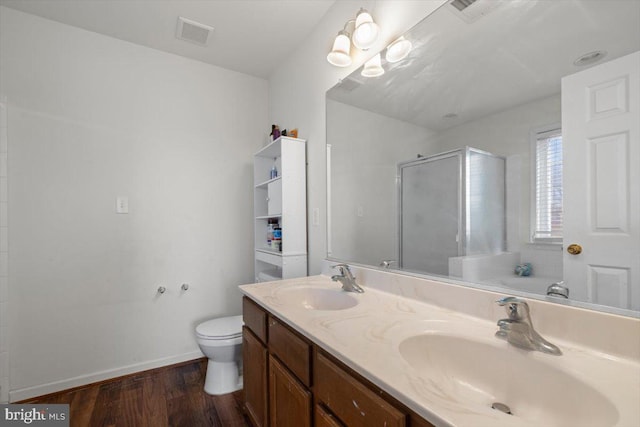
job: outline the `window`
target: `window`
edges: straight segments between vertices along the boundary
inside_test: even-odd
[[[532,220],[532,242],[554,243],[562,241],[563,225],[563,191],[562,184],[563,176],[562,138],[561,129],[557,128],[550,130],[535,132],[533,136],[534,166],[534,208],[535,216]]]

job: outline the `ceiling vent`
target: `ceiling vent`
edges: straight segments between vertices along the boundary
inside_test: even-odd
[[[471,23],[488,14],[494,10],[503,3],[502,1],[488,0],[453,0],[448,3],[450,10],[454,12],[454,14],[462,19],[467,23]]]
[[[364,82],[361,81],[351,76],[347,77],[347,78],[340,80],[338,88],[344,91],[349,92],[350,92],[361,86]]]
[[[207,45],[210,38],[215,28],[181,17],[179,17],[176,32],[176,38],[203,46]]]
[[[460,11],[462,11],[468,7],[472,4],[476,2],[476,0],[455,0],[451,2],[452,7],[453,6]]]

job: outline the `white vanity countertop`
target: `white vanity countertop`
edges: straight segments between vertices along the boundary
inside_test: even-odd
[[[509,402],[514,415],[507,415],[490,408],[492,396],[487,396],[486,405],[478,403],[478,394],[470,396],[451,381],[432,381],[422,376],[400,356],[399,346],[404,339],[429,332],[453,336],[470,337],[504,349],[505,352],[519,352],[534,363],[553,363],[552,367],[570,375],[606,396],[617,408],[608,411],[607,424],[623,427],[640,426],[640,362],[634,357],[607,354],[539,331],[546,339],[562,348],[563,356],[554,356],[535,351],[524,351],[494,337],[499,316],[491,320],[485,319],[370,287],[366,283],[358,282],[366,289],[363,294],[350,293],[359,303],[348,309],[327,311],[306,309],[300,304],[285,303],[283,296],[293,287],[313,287],[339,289],[341,284],[333,282],[325,275],[240,286],[241,291],[300,333],[320,346],[436,426],[538,426],[567,425],[568,420],[576,421],[580,425],[603,425],[599,416],[589,416],[588,402],[574,402],[577,398],[571,389],[549,390],[550,395],[557,394],[557,406],[568,408],[562,418],[548,419],[545,408],[536,407],[528,402],[517,408]],[[519,375],[505,365],[504,376]],[[536,313],[534,305],[531,311],[534,327],[536,326]],[[580,414],[571,414],[571,407],[581,407]],[[478,359],[478,370],[483,369],[483,363]],[[640,334],[626,339],[640,340]],[[640,332],[633,322],[632,330]]]

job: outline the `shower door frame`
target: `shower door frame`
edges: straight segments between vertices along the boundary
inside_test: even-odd
[[[397,170],[396,180],[397,192],[397,210],[398,260],[398,268],[404,269],[403,262],[403,243],[402,234],[403,226],[402,203],[403,188],[402,171],[404,168],[416,166],[427,163],[453,157],[457,157],[458,161],[458,230],[457,236],[458,257],[464,249],[461,237],[463,226],[464,228],[463,215],[464,210],[463,203],[466,198],[465,191],[462,184],[465,177],[464,172],[465,167],[462,154],[463,150],[457,149],[416,159],[397,163]]]
[[[470,204],[470,193],[468,189],[470,181],[470,169],[469,165],[471,153],[475,153],[501,159],[506,162],[506,158],[486,151],[467,146],[461,148],[398,163],[397,168],[396,183],[397,205],[398,267],[403,269],[403,253],[402,229],[403,225],[402,216],[402,193],[403,189],[402,176],[402,170],[406,167],[416,166],[421,164],[458,156],[459,171],[458,169],[458,232],[457,236],[458,256],[464,256],[467,252],[467,246],[471,237],[470,224],[470,215],[468,215],[468,207]],[[503,231],[503,246],[506,250],[506,176],[504,180],[505,190],[505,198],[504,209],[505,227]]]

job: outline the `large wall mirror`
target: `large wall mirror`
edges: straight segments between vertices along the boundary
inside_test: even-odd
[[[385,61],[385,51],[381,52],[385,74],[374,78],[363,77],[359,68],[327,92],[327,141],[329,226],[328,259],[446,278],[452,282],[504,290],[520,295],[635,316],[640,312],[640,145],[639,136],[640,0],[489,1],[448,2],[402,36],[413,44],[409,56],[395,63]]]

